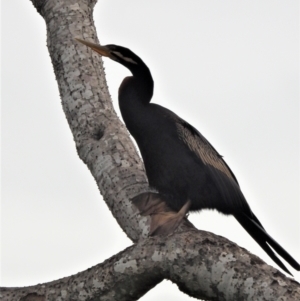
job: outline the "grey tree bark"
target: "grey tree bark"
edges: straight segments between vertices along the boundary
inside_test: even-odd
[[[36,300],[137,300],[162,280],[168,279],[177,284],[180,290],[196,298],[210,300],[300,300],[300,285],[260,259],[226,239],[207,232],[199,231],[185,223],[169,237],[148,237],[151,220],[149,216],[142,216],[131,200],[140,193],[149,191],[148,184],[143,165],[138,155],[125,127],[114,112],[105,78],[101,57],[76,42],[75,37],[92,41],[98,41],[92,15],[96,0],[30,0],[47,23],[47,43],[59,88],[63,108],[76,144],[78,155],[88,167],[95,179],[104,200],[122,229],[135,244],[104,262],[81,273],[48,283],[22,288],[1,288],[0,300]]]

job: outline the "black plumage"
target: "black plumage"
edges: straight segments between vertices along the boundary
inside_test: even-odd
[[[124,79],[119,89],[119,105],[123,119],[129,131],[136,141],[141,153],[145,166],[149,184],[161,194],[173,210],[178,211],[190,200],[190,210],[195,211],[203,209],[215,209],[224,214],[232,214],[244,228],[279,266],[289,274],[289,271],[273,251],[282,257],[294,268],[299,271],[300,265],[275,241],[267,233],[250,208],[240,188],[236,178],[222,157],[204,137],[199,131],[171,111],[159,105],[150,103],[152,97],[154,85],[150,71],[143,61],[129,49],[115,45],[102,46],[84,41],[78,40],[100,54],[108,57],[118,62],[130,70],[133,75]]]

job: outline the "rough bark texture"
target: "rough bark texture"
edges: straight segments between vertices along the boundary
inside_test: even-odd
[[[12,300],[11,290],[15,294],[13,300],[36,300],[40,301],[75,300],[136,300],[152,288],[163,279],[168,279],[177,284],[179,289],[193,297],[208,300],[244,300],[267,301],[280,300],[285,301],[300,300],[300,285],[295,281],[285,277],[282,273],[267,265],[259,258],[222,237],[206,232],[195,230],[191,230],[170,235],[167,239],[161,237],[155,237],[141,241],[98,265],[78,274],[49,283],[26,288],[14,289],[10,288],[1,290],[3,301]]]
[[[138,211],[129,200],[140,192],[148,190],[148,184],[143,165],[137,153],[125,127],[118,118],[114,111],[105,78],[101,57],[73,39],[77,37],[87,40],[98,41],[92,15],[95,1],[85,0],[80,1],[76,0],[54,1],[45,1],[44,7],[39,0],[38,10],[45,20],[47,27],[47,43],[59,89],[63,108],[75,141],[78,155],[89,168],[96,181],[105,201],[123,230],[133,241],[137,241],[141,236],[146,237],[149,230],[149,218],[139,216]]]
[[[75,41],[74,37],[93,41],[97,40],[92,14],[96,0],[31,0],[47,23],[47,42],[58,84],[64,111],[74,137],[79,157],[86,163],[95,179],[106,203],[121,227],[136,244],[96,266],[78,274],[48,283],[24,288],[1,288],[0,300],[44,301],[50,300],[136,300],[157,284],[163,279],[170,279],[184,292],[194,297],[209,300],[300,300],[300,288],[299,284],[263,262],[257,257],[224,238],[205,232],[182,226],[171,236],[142,239],[147,237],[149,233],[150,218],[139,214],[138,209],[132,204],[131,199],[141,192],[149,190],[143,165],[130,139],[127,131],[114,112],[105,80],[101,57]]]

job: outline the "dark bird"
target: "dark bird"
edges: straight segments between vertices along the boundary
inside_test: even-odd
[[[274,251],[284,259],[296,270],[300,271],[300,266],[266,231],[249,206],[240,188],[235,176],[221,156],[199,131],[171,111],[157,104],[150,103],[153,93],[154,83],[149,69],[143,61],[129,49],[115,45],[109,45],[103,46],[78,39],[77,40],[101,55],[105,56],[121,64],[130,70],[132,75],[124,79],[119,88],[119,106],[124,121],[129,131],[136,141],[142,156],[150,186],[154,188],[163,196],[169,207],[178,212],[188,204],[191,211],[198,211],[204,209],[215,209],[226,215],[233,215],[244,228],[275,262],[285,271],[290,274],[287,268],[277,256]]]

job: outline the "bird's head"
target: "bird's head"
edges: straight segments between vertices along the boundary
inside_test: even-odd
[[[101,55],[109,58],[121,64],[130,70],[133,76],[134,82],[139,83],[134,86],[135,89],[139,89],[143,96],[139,99],[145,103],[149,103],[152,97],[153,93],[153,89],[154,85],[151,73],[149,69],[143,61],[134,53],[129,49],[121,46],[115,45],[106,45],[104,46],[86,41],[76,38],[77,41],[85,45],[90,48],[97,53]],[[119,99],[122,92],[124,92],[126,87],[133,87],[132,80],[130,83],[126,77],[120,87],[119,94]]]
[[[121,46],[115,45],[106,45],[104,46],[76,38],[77,41],[85,45],[90,48],[94,51],[101,55],[109,58],[123,65],[129,69],[133,72],[137,68],[142,65],[144,65],[143,61],[134,53],[129,49]]]

